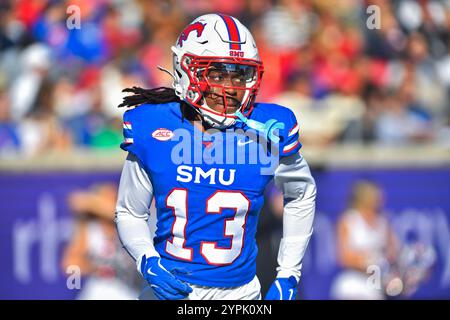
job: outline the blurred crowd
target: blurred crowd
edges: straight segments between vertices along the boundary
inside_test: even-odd
[[[134,300],[139,294],[142,280],[136,270],[134,262],[123,248],[116,231],[114,220],[117,195],[117,186],[109,181],[90,186],[87,190],[76,190],[71,192],[67,200],[68,205],[73,215],[74,229],[69,242],[65,248],[61,263],[62,271],[65,273],[72,268],[77,268],[84,279],[82,284],[80,283],[76,298],[82,300]]]
[[[214,12],[230,14],[240,19],[253,33],[265,66],[265,75],[258,100],[280,103],[293,109],[300,123],[302,143],[321,146],[342,143],[405,145],[424,144],[450,145],[450,40],[450,2],[434,0],[212,0],[12,0],[0,2],[0,157],[33,155],[51,151],[65,152],[76,148],[99,149],[116,149],[122,139],[121,117],[124,110],[117,108],[123,96],[122,89],[134,85],[146,87],[171,86],[171,77],[157,69],[158,65],[171,69],[171,46],[184,26],[200,14]]]

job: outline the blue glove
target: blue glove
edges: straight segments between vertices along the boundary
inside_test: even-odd
[[[188,296],[188,294],[192,292],[192,288],[188,285],[175,278],[173,274],[166,270],[162,265],[159,257],[153,256],[148,258],[144,255],[141,260],[140,271],[144,278],[150,285],[158,299],[163,300],[175,300],[182,299]]]
[[[297,282],[294,276],[290,276],[289,278],[277,278],[273,283],[269,289],[266,295],[265,300],[294,300],[297,294]]]

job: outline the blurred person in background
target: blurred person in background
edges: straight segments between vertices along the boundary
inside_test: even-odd
[[[39,43],[34,43],[29,46],[20,52],[19,59],[14,62],[18,64],[15,76],[10,83],[11,111],[12,118],[18,121],[24,119],[31,110],[35,101],[37,98],[39,90],[44,80],[47,78],[50,68],[52,55],[49,47]]]
[[[407,102],[418,104],[422,106],[422,113],[427,113],[428,117],[434,116],[436,118],[443,117],[446,106],[447,93],[444,82],[439,76],[437,69],[437,60],[433,59],[430,50],[430,45],[424,34],[416,32],[409,35],[406,51],[406,58],[403,64],[403,69],[400,86],[397,89],[401,95],[407,85],[411,87],[408,91],[410,101]]]
[[[349,209],[345,211],[338,223],[337,248],[340,265],[344,269],[335,279],[331,288],[331,298],[336,299],[366,299],[375,300],[399,297],[406,298],[414,294],[420,285],[426,281],[436,260],[436,252],[432,245],[421,242],[415,233],[410,232],[402,242],[399,241],[383,211],[384,202],[382,189],[377,185],[368,181],[359,181],[354,184]]]
[[[76,299],[85,300],[134,300],[138,295],[141,282],[133,270],[134,263],[122,248],[116,232],[114,223],[115,203],[117,195],[117,187],[113,184],[106,183],[95,186],[88,192],[76,191],[68,197],[68,203],[74,215],[75,223],[74,233],[70,242],[65,250],[62,262],[64,272],[71,266],[78,266],[84,279],[81,283],[81,290]]]
[[[302,142],[317,146],[325,146],[336,142],[342,131],[343,127],[337,123],[336,118],[332,115],[336,113],[328,106],[330,105],[321,100],[314,99],[312,95],[312,86],[309,75],[305,72],[300,71],[296,73],[292,73],[289,79],[287,89],[273,99],[278,103],[289,106],[296,116],[300,121],[300,125],[302,129]]]
[[[440,145],[447,148],[448,149],[450,149],[450,115],[449,115],[443,119],[442,120],[442,124],[441,128],[437,131],[436,136],[436,142]]]
[[[54,84],[51,79],[47,78],[43,80],[38,89],[37,95],[29,111],[23,119],[20,126],[20,137],[22,145],[22,150],[24,155],[32,156],[49,152],[63,152],[69,150],[72,146],[72,140],[68,131],[63,125],[55,112],[54,105],[54,101],[52,98]]]
[[[52,54],[56,57],[61,58],[64,52],[67,41],[67,37],[69,33],[69,30],[66,25],[66,11],[67,5],[66,1],[50,1],[46,3],[43,0],[42,5],[43,5],[42,9],[31,27],[31,33],[36,40],[51,48]]]
[[[385,299],[384,288],[372,287],[368,281],[369,276],[368,267],[375,266],[382,270],[386,270],[387,266],[393,263],[398,252],[398,243],[387,219],[383,214],[383,196],[381,188],[372,182],[364,181],[359,181],[353,187],[349,209],[344,212],[338,223],[337,238],[338,259],[344,271],[335,278],[331,291],[331,297],[335,299],[365,299],[374,300]]]
[[[360,26],[365,38],[365,51],[368,56],[374,59],[385,61],[392,61],[398,58],[400,58],[405,50],[407,40],[407,36],[399,24],[394,11],[394,4],[392,1],[382,0],[368,0],[364,1],[366,5],[361,12]],[[367,28],[366,23],[367,16],[365,12],[365,8],[371,5],[375,5],[379,11],[380,18],[380,28]]]
[[[375,121],[375,134],[378,142],[387,145],[408,145],[415,143],[431,141],[433,134],[433,128],[429,117],[426,113],[419,109],[415,109],[413,105],[409,104],[406,89],[404,89],[401,95],[395,92],[389,91],[384,98],[381,107],[382,109]]]
[[[100,70],[97,68],[90,68],[84,70],[81,75],[76,94],[76,98],[83,102],[86,109],[78,114],[68,117],[65,121],[66,126],[68,127],[76,145],[82,147],[92,149],[103,149],[114,148],[121,142],[121,135],[120,120],[111,116],[102,108],[103,104],[103,97],[100,82]]]
[[[298,48],[304,45],[308,41],[311,34],[311,30],[314,25],[311,13],[311,0],[279,0],[261,17],[266,41],[270,43],[279,50],[286,51]]]
[[[385,91],[374,85],[368,83],[363,91],[362,98],[365,104],[365,110],[360,123],[357,123],[353,125],[351,134],[353,135],[354,141],[359,141],[366,144],[374,143],[376,139],[376,135],[375,130],[376,122],[382,109],[385,98]]]
[[[19,135],[19,130],[17,122],[13,121],[10,114],[10,101],[7,90],[1,87],[0,83],[0,154],[2,157],[6,157],[14,155],[20,151],[21,143]]]

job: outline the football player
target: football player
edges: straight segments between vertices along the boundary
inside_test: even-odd
[[[273,179],[284,194],[283,235],[279,249],[277,275],[265,299],[294,300],[301,274],[302,260],[311,235],[315,208],[316,187],[307,163],[299,153],[300,145],[296,118],[288,108],[273,104],[255,102],[263,74],[263,65],[251,33],[234,17],[218,14],[207,14],[196,19],[183,30],[173,48],[173,88],[144,89],[136,87],[124,90],[134,94],[124,98],[121,106],[134,107],[124,113],[124,141],[120,147],[129,153],[121,175],[116,212],[116,223],[119,235],[124,247],[136,261],[138,270],[147,281],[159,299],[261,299],[261,289],[256,273],[257,248],[255,235],[265,187]],[[267,163],[257,162],[228,161],[230,153],[251,156],[262,145],[262,150],[278,160],[270,175],[262,172]],[[155,199],[157,214],[157,226],[155,236],[151,238],[147,223],[151,199]],[[182,161],[173,160],[180,143],[184,143]],[[195,161],[195,149],[200,146],[203,156],[202,161]],[[220,155],[219,148],[227,140],[226,152]],[[250,138],[246,133],[252,130],[258,134],[256,138]],[[188,134],[197,138],[187,141]]]

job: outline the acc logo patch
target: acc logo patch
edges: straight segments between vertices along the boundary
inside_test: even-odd
[[[160,141],[166,141],[171,139],[174,135],[174,134],[171,130],[163,128],[159,128],[152,133],[152,137]]]

